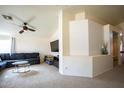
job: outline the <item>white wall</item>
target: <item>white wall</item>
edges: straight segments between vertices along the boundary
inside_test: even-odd
[[[27,53],[32,52],[39,52],[41,57],[41,61],[43,61],[44,54],[45,55],[46,55],[50,54],[49,39],[47,38],[42,38],[35,36],[31,36],[23,34],[24,35],[21,35],[15,36],[16,40],[16,52],[19,53],[25,52],[23,53],[29,52]],[[5,39],[3,40],[7,39],[5,40],[10,39],[11,39],[11,36],[0,35],[0,39]]]
[[[103,73],[112,69],[113,69],[113,65],[112,56],[110,55],[100,55],[98,56],[93,56],[93,60],[92,58],[93,62],[93,77],[94,77]]]
[[[21,35],[15,36],[16,40],[16,46],[15,44],[16,48],[16,52],[19,53],[25,52],[23,53],[29,52],[27,53],[32,52],[39,52],[41,56],[41,61],[43,61],[44,54],[45,55],[46,55],[50,54],[49,39],[47,38],[42,38],[35,36],[31,36],[23,34],[24,35]],[[0,39],[2,39],[6,40],[11,39],[11,36],[1,35],[0,34]]]
[[[59,11],[59,15],[58,20],[59,18],[58,22],[58,26],[59,38],[59,71],[62,75],[63,73],[63,11],[61,10]]]
[[[11,42],[12,38],[10,36],[4,35],[0,35],[0,53],[11,53]]]
[[[112,57],[109,55],[100,55],[96,56],[64,56],[63,61],[64,61],[63,64],[64,65],[63,68],[63,73],[64,75],[79,76],[87,77],[91,77],[91,78],[101,74],[112,69],[113,68]]]
[[[63,46],[62,44],[63,48],[63,54],[64,56],[68,56],[70,52],[69,45],[69,22],[73,20],[74,20],[74,15],[73,14],[69,14],[68,11],[63,11],[62,16],[62,34],[61,32],[62,36],[61,38],[64,40],[62,40]]]
[[[90,20],[84,19],[85,20],[81,20],[71,21],[69,27],[70,28],[69,31],[69,41],[70,47],[69,45],[70,53],[68,54],[73,55],[100,55],[101,53],[101,49],[102,45],[104,42],[103,35],[104,37],[103,29],[104,31],[103,26],[103,25],[97,23]]]
[[[89,35],[88,28],[88,20],[80,20],[76,21],[70,21],[69,30],[69,45],[70,43],[69,47],[70,51],[69,55],[89,55],[89,37],[88,33]]]
[[[11,37],[7,35],[0,35],[0,40],[6,40],[11,39]]]
[[[62,17],[63,15],[62,19],[63,23],[62,21],[62,30],[63,30],[62,34],[63,42],[62,40],[63,46],[62,44],[63,48],[63,54],[64,56],[68,56],[70,52],[69,46],[70,48],[69,43],[69,23],[70,21],[74,21],[75,19],[79,20],[77,19],[87,19],[92,20],[97,23],[105,25],[103,24],[108,24],[106,22],[97,17],[93,16],[89,14],[86,13],[88,12],[84,13],[85,12],[85,9],[78,7],[79,8],[73,7],[75,8],[66,8],[61,12],[63,12]],[[78,16],[78,18],[74,18],[76,17],[77,14]],[[83,15],[79,13],[83,13],[85,14]]]
[[[66,75],[77,76],[92,77],[93,76],[92,73],[93,72],[92,69],[92,57],[88,56],[64,56],[63,59],[63,74]]]
[[[16,38],[16,52],[39,52],[41,56],[41,60],[43,61],[43,59],[44,55],[48,55],[50,51],[49,44],[49,39],[37,37],[25,36],[21,35],[17,37]]]
[[[108,62],[109,62],[111,58],[109,55],[105,55],[110,57],[108,58],[102,56],[102,55],[98,55],[101,54],[101,49],[103,42],[103,25],[99,24],[95,22],[90,21],[88,24],[88,28],[87,26],[89,32],[87,37],[89,40],[88,42],[90,45],[87,44],[87,45],[90,50],[89,54],[91,55],[84,55],[84,50],[82,53],[83,46],[81,49],[80,44],[85,43],[87,43],[85,39],[82,43],[82,41],[83,35],[80,34],[82,34],[87,35],[83,31],[85,30],[81,28],[81,25],[80,27],[75,27],[74,29],[73,25],[71,29],[72,31],[76,28],[75,32],[73,33],[72,34],[69,30],[69,22],[73,20],[73,22],[75,17],[75,13],[69,13],[71,12],[64,10],[66,11],[63,11],[62,23],[62,27],[60,31],[61,31],[62,37],[61,36],[62,42],[62,49],[63,47],[62,53],[60,53],[62,59],[61,62],[60,68],[60,73],[66,75],[81,76],[92,77],[99,74],[104,73],[106,68],[110,70],[111,68],[105,66],[109,63],[105,63]],[[96,63],[93,64],[93,57],[97,55],[101,56],[103,57],[98,58],[99,61],[96,60],[95,59]],[[103,68],[101,70],[98,66],[98,69],[94,69],[95,72],[93,72],[93,65],[95,65],[97,68],[97,63],[99,66],[103,66]],[[74,37],[75,36],[78,38],[74,39],[78,41],[74,42],[73,38],[70,37]],[[76,30],[80,30],[81,31],[80,29],[82,29],[82,31],[83,32],[79,32]],[[78,51],[76,50],[82,50],[80,51],[76,52]],[[95,71],[95,70],[99,70],[100,71]],[[80,48],[80,49],[78,48],[79,46]],[[84,20],[86,20],[85,18]],[[79,21],[78,19],[77,21]],[[97,58],[96,56],[95,58]],[[98,62],[100,62],[99,64]],[[75,21],[76,23],[76,20]],[[82,26],[83,27],[83,24]],[[77,34],[76,32],[77,31]],[[79,40],[80,39],[82,40]],[[105,61],[107,62],[104,62]],[[110,63],[111,65],[111,62]]]
[[[89,42],[88,40],[89,44],[89,55],[100,55],[101,53],[101,49],[102,45],[104,42],[103,38],[104,40],[103,35],[104,37],[103,33],[104,29],[103,30],[103,25],[100,24],[90,20],[88,20],[88,24],[89,38]]]

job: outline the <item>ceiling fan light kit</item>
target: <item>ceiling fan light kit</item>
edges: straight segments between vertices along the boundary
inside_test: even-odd
[[[28,27],[27,25],[28,25],[25,21],[23,24],[23,30],[19,31],[20,35],[21,34],[26,31],[34,31],[32,32],[37,31],[33,29]]]

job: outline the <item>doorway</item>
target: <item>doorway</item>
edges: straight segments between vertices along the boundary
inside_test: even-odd
[[[112,31],[112,38],[113,36],[112,43],[112,51],[113,61],[113,65],[114,67],[118,65],[119,59],[119,41],[118,32]]]

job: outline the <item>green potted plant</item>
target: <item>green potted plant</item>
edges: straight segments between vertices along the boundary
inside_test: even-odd
[[[108,54],[107,46],[108,44],[104,42],[101,49],[101,54],[105,54],[103,55]]]

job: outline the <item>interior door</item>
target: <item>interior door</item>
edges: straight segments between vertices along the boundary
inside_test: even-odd
[[[112,45],[113,43],[112,47],[113,45],[113,65],[116,66],[118,65],[118,57],[119,53],[118,55],[119,48],[118,43],[118,33],[114,31],[112,32],[113,36],[113,40]]]

